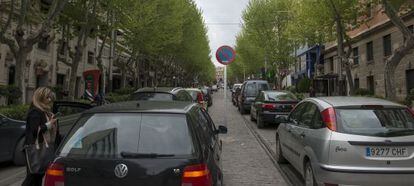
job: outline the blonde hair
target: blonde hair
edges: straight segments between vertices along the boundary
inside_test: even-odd
[[[55,95],[52,90],[46,87],[40,87],[35,90],[35,91],[32,98],[32,105],[36,107],[44,112],[51,112],[52,107],[51,102],[55,100]],[[51,99],[50,103],[48,103],[48,99],[50,98]]]

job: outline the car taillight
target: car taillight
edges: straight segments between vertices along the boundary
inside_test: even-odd
[[[53,163],[48,166],[48,167],[45,174],[44,185],[45,186],[64,186],[64,167],[62,164],[58,163]]]
[[[266,110],[271,110],[276,108],[276,105],[274,104],[264,104],[263,103],[262,108]]]
[[[202,93],[198,93],[197,95],[197,99],[198,103],[202,103],[204,101],[203,96],[203,94]]]
[[[206,164],[200,164],[196,165],[193,165],[185,167],[182,178],[182,186],[211,186],[212,184],[212,178],[209,170]]]
[[[327,128],[328,128],[333,131],[336,131],[337,127],[336,126],[336,116],[334,108],[330,107],[332,108],[328,108],[323,111],[322,112],[322,119],[325,124],[326,124]]]

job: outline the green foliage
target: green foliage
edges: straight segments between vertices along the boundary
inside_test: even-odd
[[[10,105],[6,107],[0,107],[0,114],[1,114],[12,119],[19,120],[25,120],[26,118],[27,112],[30,106],[28,105]]]
[[[275,71],[279,79],[281,79],[279,71],[289,68],[289,65],[294,59],[292,55],[295,45],[294,41],[290,39],[290,34],[288,31],[288,26],[292,16],[291,17],[292,2],[288,0],[252,0],[246,9],[243,13],[243,18],[244,24],[241,33],[237,36],[236,43],[236,50],[238,55],[236,58],[236,62],[230,65],[230,78],[235,79],[242,79],[244,75],[256,74],[260,72],[260,69],[265,67],[265,61],[267,61],[267,65],[268,71]],[[272,79],[275,77],[266,77]]]
[[[310,88],[311,82],[312,81],[308,78],[303,78],[299,81],[298,86],[298,92],[303,93],[308,93]]]
[[[22,94],[20,89],[17,86],[13,85],[0,85],[0,96],[2,96],[8,99],[10,103],[16,103],[19,98],[20,98]]]
[[[374,94],[368,90],[363,88],[360,88],[355,90],[355,95],[364,96],[371,96]]]

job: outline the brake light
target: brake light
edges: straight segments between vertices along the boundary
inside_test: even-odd
[[[45,174],[44,185],[45,186],[64,186],[64,167],[62,164],[58,163],[53,163],[48,166],[48,167]]]
[[[201,92],[197,94],[197,99],[198,103],[200,103],[201,104],[204,100],[203,95]]]
[[[328,108],[321,112],[322,116],[322,119],[325,124],[326,124],[327,128],[328,128],[333,131],[336,131],[336,116],[334,108],[330,107],[332,108]]]
[[[262,107],[264,109],[271,110],[276,108],[276,105],[274,104],[263,104]]]
[[[185,167],[182,178],[182,186],[211,186],[212,184],[212,178],[209,170],[206,164],[200,164],[196,165],[193,165]]]

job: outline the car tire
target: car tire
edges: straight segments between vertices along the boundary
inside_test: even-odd
[[[256,120],[257,126],[260,130],[261,129],[265,127],[265,124],[260,115],[258,114],[256,117],[257,122]]]
[[[239,111],[241,115],[247,114],[246,113],[245,109],[239,106]]]
[[[288,163],[287,162],[287,161],[285,157],[283,155],[282,151],[279,137],[276,134],[276,149],[275,153],[276,155],[276,159],[277,163],[282,164]]]
[[[317,185],[313,171],[312,167],[310,162],[308,162],[310,161],[306,162],[305,167],[305,175],[304,173],[305,186],[317,186]]]
[[[24,166],[26,164],[25,155],[25,154],[23,150],[25,141],[25,139],[23,136],[17,143],[14,152],[13,159],[13,163],[17,166]]]

